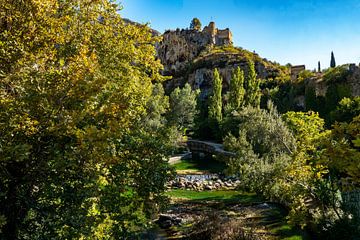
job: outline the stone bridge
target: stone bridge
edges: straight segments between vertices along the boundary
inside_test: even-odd
[[[213,142],[194,140],[188,140],[187,142],[187,146],[190,151],[194,157],[195,156],[198,155],[202,153],[206,156],[211,156],[213,155],[225,157],[232,157],[236,156],[236,154],[232,152],[225,151],[222,144],[213,143]]]

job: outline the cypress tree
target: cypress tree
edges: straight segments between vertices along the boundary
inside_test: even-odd
[[[250,60],[249,59],[248,66],[248,71],[245,80],[245,92],[246,90],[245,99],[245,103],[246,105],[250,105],[254,107],[259,107],[260,105],[261,92],[260,91],[260,81],[257,77],[255,69],[254,62]]]
[[[318,62],[318,71],[320,74],[321,70],[321,65],[319,60]]]
[[[331,52],[331,58],[330,67],[332,68],[336,67],[336,64],[334,54],[335,53]]]
[[[237,67],[237,68],[233,70],[232,75],[230,82],[229,96],[228,103],[228,110],[238,110],[243,104],[245,92],[244,86],[244,72],[239,68],[241,67]]]
[[[212,94],[210,98],[209,109],[209,121],[218,125],[221,122],[222,118],[222,78],[221,78],[217,69],[215,69],[214,72],[213,86],[213,90]]]

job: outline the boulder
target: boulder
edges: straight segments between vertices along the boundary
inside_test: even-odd
[[[164,214],[160,214],[159,219],[154,222],[157,223],[160,228],[167,229],[173,226],[177,226],[181,224],[182,220],[182,219],[172,215]]]

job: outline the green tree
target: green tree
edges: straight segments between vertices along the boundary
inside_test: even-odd
[[[168,114],[168,118],[169,124],[176,126],[176,128],[182,131],[194,127],[194,119],[198,113],[197,108],[197,98],[200,90],[193,91],[188,83],[181,89],[177,87],[170,95],[170,110]]]
[[[240,67],[237,67],[237,68],[233,70],[232,75],[230,82],[230,88],[228,94],[227,104],[228,111],[235,110],[239,110],[243,105],[244,97],[245,93],[244,84],[244,74]]]
[[[324,149],[324,141],[328,136],[328,132],[324,130],[324,120],[314,113],[290,112],[281,117],[270,103],[267,110],[250,107],[245,108],[234,116],[239,122],[239,133],[237,137],[230,135],[225,138],[224,142],[225,148],[236,153],[236,157],[232,157],[226,161],[230,173],[239,175],[244,187],[262,194],[266,197],[285,205],[290,209],[289,218],[291,223],[303,226],[312,221],[316,221],[319,212],[330,207],[324,199],[324,194],[320,191],[327,169],[319,163],[320,159],[320,154]]]
[[[323,80],[329,83],[337,83],[344,82],[349,75],[350,73],[348,67],[348,65],[343,65],[331,68],[330,68],[326,71],[323,77]]]
[[[282,117],[293,134],[296,139],[297,150],[293,154],[291,163],[287,168],[285,174],[276,180],[279,189],[278,194],[290,208],[289,219],[291,223],[304,226],[310,223],[319,222],[319,218],[322,219],[334,218],[335,213],[339,200],[334,193],[334,189],[332,185],[332,180],[328,175],[328,169],[326,165],[321,164],[321,156],[326,146],[325,142],[331,132],[325,130],[324,125],[324,120],[320,118],[318,114],[313,112],[286,112]]]
[[[158,39],[153,37],[148,26],[127,24],[119,16],[117,6],[111,1],[56,1],[46,0],[12,1],[4,0],[0,9],[0,133],[0,222],[3,239],[121,239],[130,238],[148,224],[148,219],[163,199],[164,184],[169,178],[170,169],[164,160],[168,153],[168,141],[166,130],[152,131],[143,126],[142,120],[149,112],[148,102],[151,95],[152,81],[163,79],[159,74],[162,65],[156,60],[154,46]]]
[[[151,97],[150,96],[148,103],[147,101],[146,109],[147,113],[144,117],[143,121],[148,128],[155,131],[164,127],[167,123],[166,117],[165,116],[168,111],[170,106],[169,101],[169,97],[165,95],[164,89],[161,83],[157,83],[153,85],[153,87]]]
[[[200,31],[202,26],[202,25],[199,19],[197,18],[193,18],[190,24],[190,29],[195,30],[196,30]]]
[[[360,97],[356,97],[352,98],[344,97],[339,103],[335,110],[330,113],[330,116],[332,121],[330,122],[346,122],[348,123],[352,121],[352,119],[360,114]]]
[[[297,81],[300,82],[302,82],[311,78],[315,76],[316,75],[312,72],[308,70],[304,70],[302,71],[298,74],[298,76]]]
[[[325,164],[329,165],[330,169],[335,173],[342,182],[342,190],[352,190],[358,188],[360,185],[360,166],[359,162],[360,157],[360,153],[359,149],[360,145],[360,135],[359,131],[360,127],[360,114],[359,116],[354,117],[351,122],[335,123],[332,131],[331,136],[328,142],[328,147],[324,158]]]
[[[305,106],[306,110],[312,110],[316,111],[318,107],[316,92],[315,88],[311,86],[310,86],[305,89]]]
[[[335,68],[336,66],[336,64],[334,54],[332,51],[331,54],[330,68]]]
[[[246,107],[239,112],[233,112],[234,118],[238,119],[239,124],[237,128],[239,133],[237,138],[231,134],[224,139],[224,145],[226,149],[236,152],[237,156],[227,161],[228,169],[231,174],[238,174],[243,182],[245,187],[257,192],[266,194],[269,193],[275,176],[284,174],[285,169],[290,163],[291,155],[296,149],[295,139],[271,103],[269,103],[269,111],[264,109],[254,108],[250,106]]]
[[[298,148],[308,153],[316,151],[322,143],[322,139],[330,133],[324,130],[324,126],[325,122],[324,119],[320,118],[318,113],[312,112],[312,111],[304,113],[305,112],[296,112],[290,111],[283,115],[282,118],[286,123],[288,127],[294,134],[297,140],[297,144]]]
[[[325,110],[326,114],[325,118],[327,123],[327,126],[331,126],[332,122],[333,124],[333,120],[331,117],[331,112],[335,110],[341,100],[346,97],[350,97],[351,93],[349,88],[350,87],[345,84],[338,84],[332,83],[334,84],[330,84],[326,92],[325,99]]]
[[[247,74],[245,78],[245,82],[244,85],[246,93],[245,96],[245,105],[250,105],[255,107],[259,107],[260,105],[261,94],[260,87],[260,79],[257,79],[257,75],[255,70],[255,66],[253,61],[249,60]]]
[[[208,116],[209,122],[215,132],[216,132],[222,120],[222,79],[217,69],[215,69],[213,73],[213,84],[212,93],[209,100],[209,105]]]
[[[321,73],[321,65],[319,60],[318,63],[318,70],[317,68],[318,73]]]

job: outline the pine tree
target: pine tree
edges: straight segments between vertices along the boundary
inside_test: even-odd
[[[201,27],[202,25],[199,19],[197,18],[193,18],[190,24],[190,29],[195,30],[201,30]]]
[[[215,69],[214,72],[213,86],[213,90],[212,94],[210,98],[209,109],[209,118],[210,122],[217,124],[221,123],[222,117],[222,78],[221,78],[217,69]]]
[[[228,110],[238,110],[243,104],[245,92],[244,85],[244,72],[239,68],[241,67],[238,67],[232,71],[232,77],[230,83],[230,88],[228,96],[229,96],[228,101]]]
[[[330,67],[332,68],[336,67],[336,64],[334,54],[335,53],[331,52],[331,58]]]
[[[245,96],[245,105],[250,105],[255,107],[259,107],[260,105],[261,92],[260,91],[260,81],[261,80],[257,79],[257,75],[255,69],[254,62],[250,60],[248,63],[248,71],[245,80],[245,85],[244,83],[246,93]]]

